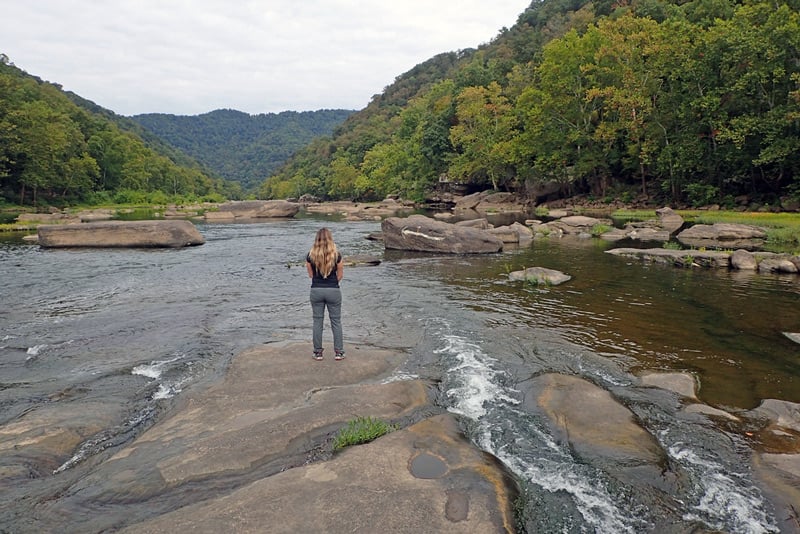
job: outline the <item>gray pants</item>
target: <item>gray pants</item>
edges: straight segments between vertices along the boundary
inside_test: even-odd
[[[334,347],[335,351],[343,351],[343,337],[341,321],[341,308],[342,298],[340,288],[323,288],[315,287],[310,289],[310,300],[312,308],[313,322],[313,332],[312,330],[313,346],[315,351],[322,349],[323,326],[325,309],[327,307],[331,327],[333,335]]]

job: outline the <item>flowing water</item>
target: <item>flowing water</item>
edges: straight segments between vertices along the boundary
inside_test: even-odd
[[[384,258],[380,266],[347,268],[343,284],[345,341],[407,350],[411,356],[402,374],[441,380],[442,403],[459,416],[471,440],[496,456],[522,481],[529,509],[539,510],[535,526],[539,532],[646,532],[658,530],[662,506],[696,528],[732,532],[778,532],[776,513],[748,471],[750,449],[742,428],[682,414],[676,396],[660,389],[641,387],[635,376],[646,371],[683,371],[698,378],[700,402],[735,413],[751,409],[767,398],[800,402],[800,347],[782,334],[800,331],[800,278],[650,266],[604,254],[609,245],[597,240],[551,239],[490,256],[439,256],[384,251],[381,244],[364,238],[381,228],[378,222],[349,222],[302,218],[264,223],[201,225],[206,245],[179,250],[45,250],[12,237],[0,242],[0,519],[0,532],[32,532],[42,503],[57,501],[92,470],[93,460],[123,447],[167,412],[181,393],[219,378],[234,355],[247,347],[277,340],[307,340],[311,332],[307,277],[302,261],[318,227],[329,225],[344,255],[369,254]],[[523,403],[525,381],[548,372],[587,378],[625,405],[660,446],[680,480],[650,494],[600,465],[580,458],[552,432],[540,414]],[[79,418],[94,421],[97,428],[78,439],[70,457],[27,464],[13,446],[2,445],[4,430],[32,421],[55,424]],[[567,272],[574,280],[555,288],[507,282],[507,272],[535,265]],[[159,505],[169,508],[169,495]]]

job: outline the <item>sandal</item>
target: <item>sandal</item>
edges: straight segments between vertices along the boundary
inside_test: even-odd
[[[340,361],[344,359],[345,358],[345,354],[344,351],[337,351],[339,350],[335,351],[335,358],[333,358],[337,361]]]
[[[317,361],[322,361],[323,359],[323,350],[325,349],[317,349],[319,350],[314,350],[313,355],[313,359]]]

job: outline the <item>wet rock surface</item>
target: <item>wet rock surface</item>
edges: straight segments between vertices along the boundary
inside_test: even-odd
[[[196,531],[201,532],[377,532],[514,532],[512,505],[517,489],[514,480],[494,458],[478,450],[463,436],[454,418],[432,405],[432,384],[419,380],[386,381],[406,357],[403,353],[364,346],[346,346],[348,357],[344,362],[311,360],[309,344],[285,342],[256,347],[236,356],[222,382],[186,394],[170,414],[128,445],[94,467],[58,499],[42,504],[36,526],[48,532],[74,509],[104,509],[71,526],[87,533],[122,529],[126,532]],[[394,423],[399,429],[368,444],[348,447],[334,454],[331,437],[350,420],[358,416],[377,418]],[[75,446],[78,436],[68,442]]]

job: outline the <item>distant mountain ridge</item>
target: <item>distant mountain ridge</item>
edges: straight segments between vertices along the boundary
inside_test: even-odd
[[[131,119],[167,143],[184,152],[225,179],[239,182],[246,191],[260,184],[297,151],[315,138],[332,134],[355,110],[331,109],[299,112],[293,111],[254,115],[230,109],[220,109],[199,115],[185,116],[157,113],[134,115]]]

